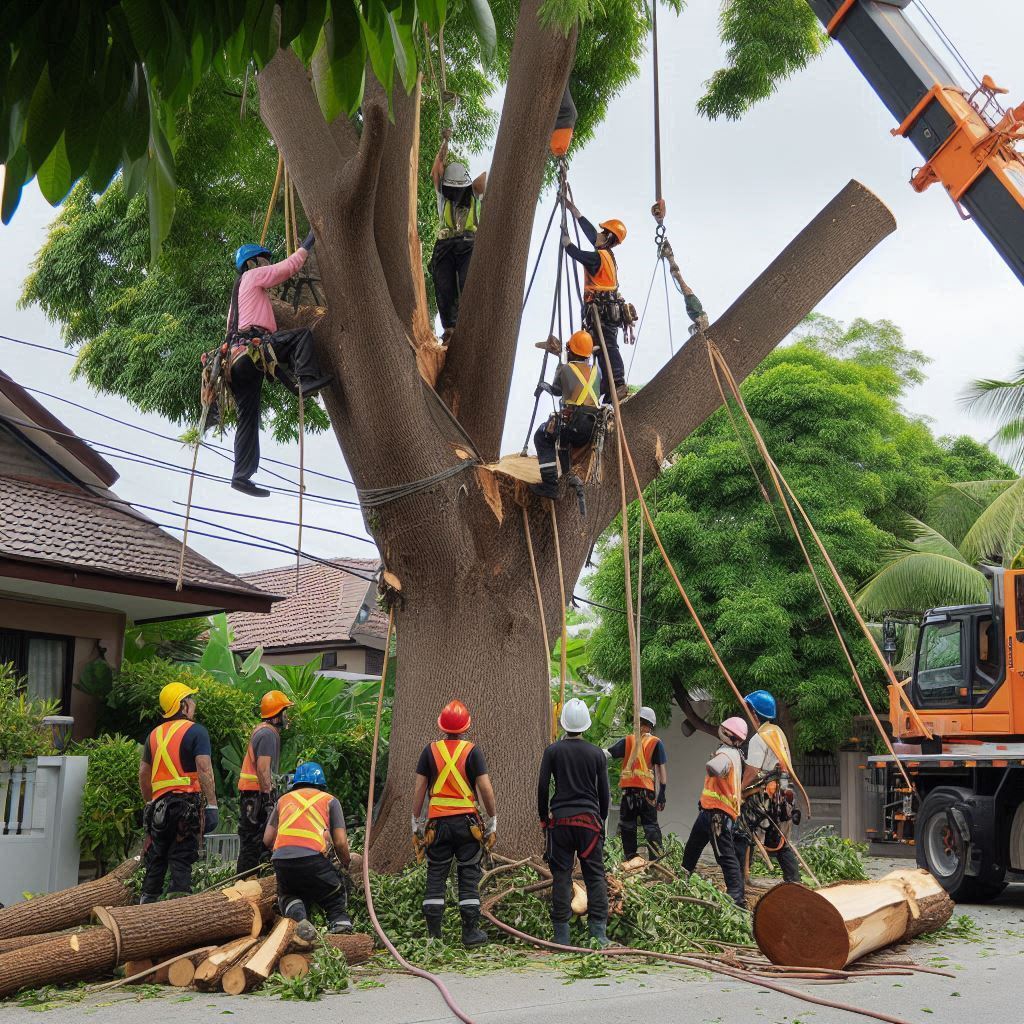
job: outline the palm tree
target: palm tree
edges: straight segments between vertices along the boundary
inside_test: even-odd
[[[983,414],[997,421],[999,425],[992,439],[996,447],[1005,452],[1010,462],[1018,472],[1024,470],[1024,363],[1017,368],[1012,380],[982,379],[976,380],[966,389],[962,401],[969,410]]]

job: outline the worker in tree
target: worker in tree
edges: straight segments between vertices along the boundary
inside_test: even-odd
[[[238,874],[248,872],[270,856],[263,840],[267,822],[277,798],[275,779],[279,766],[282,732],[288,725],[287,709],[293,706],[293,702],[280,690],[271,690],[261,698],[260,707],[261,721],[253,730],[240,771],[239,782],[239,813],[238,830],[240,849],[236,870]]]
[[[743,875],[735,849],[735,830],[740,811],[743,768],[741,748],[748,736],[748,727],[744,718],[732,717],[723,722],[717,732],[722,743],[706,766],[706,776],[699,804],[699,813],[685,845],[682,866],[687,873],[693,872],[702,853],[710,842],[716,860],[722,871],[728,894],[740,908],[746,909]]]
[[[560,365],[552,383],[542,382],[535,391],[535,398],[544,392],[560,398],[560,410],[535,432],[534,438],[541,474],[541,484],[529,487],[536,495],[555,499],[558,494],[559,465],[563,474],[571,474],[571,449],[587,444],[592,440],[597,423],[600,401],[597,392],[598,368],[590,362],[594,347],[592,335],[585,331],[577,331],[571,336],[567,348],[567,362]],[[573,474],[570,478],[581,493],[582,483]]]
[[[662,834],[656,815],[665,809],[667,781],[666,756],[664,744],[653,732],[657,724],[656,714],[652,708],[645,706],[640,709],[640,744],[634,759],[635,740],[633,734],[628,735],[606,750],[606,757],[624,760],[620,778],[621,797],[619,831],[621,835],[624,861],[637,856],[638,843],[637,826],[643,826],[649,857],[657,860],[663,855]]]
[[[630,305],[624,302],[619,293],[616,259],[612,250],[626,239],[626,227],[620,219],[610,219],[601,223],[598,231],[580,212],[570,199],[565,198],[566,207],[578,222],[588,240],[594,245],[594,250],[586,251],[573,244],[567,231],[563,231],[562,244],[567,254],[584,267],[584,324],[597,340],[597,326],[595,318],[599,321],[612,370],[613,382],[606,380],[606,367],[599,351],[598,358],[602,381],[602,394],[610,402],[613,383],[619,400],[626,399],[625,369],[618,342],[618,330],[630,330],[635,316]]]
[[[795,852],[778,827],[791,819],[795,795],[791,785],[792,759],[788,742],[784,733],[773,721],[777,716],[777,704],[772,694],[764,689],[747,694],[745,701],[762,723],[748,744],[745,757],[744,790],[750,792],[743,806],[743,826],[736,834],[737,858],[746,875],[753,842],[750,833],[762,831],[765,851],[780,864],[785,882],[800,882],[800,865]]]
[[[440,223],[430,265],[443,332],[442,340],[445,344],[449,341],[458,317],[460,298],[466,283],[476,232],[480,222],[481,202],[486,190],[486,171],[473,180],[465,163],[448,160],[448,149],[451,133],[448,128],[442,133],[442,142],[431,168],[431,175],[437,196],[438,212]]]
[[[412,802],[412,828],[415,845],[425,846],[428,867],[423,907],[428,936],[433,939],[441,939],[447,882],[454,859],[456,864],[463,945],[470,947],[484,945],[490,940],[480,926],[480,897],[481,861],[484,849],[494,845],[497,826],[495,798],[482,750],[464,736],[472,724],[468,708],[460,700],[452,700],[440,713],[437,724],[444,737],[424,747],[418,762]],[[477,807],[478,800],[485,814],[482,820]]]
[[[351,859],[343,811],[338,799],[327,792],[324,771],[318,763],[306,762],[297,766],[290,789],[281,796],[271,813],[264,834],[264,845],[273,851],[271,857],[276,877],[279,908],[282,916],[301,922],[306,921],[310,904],[318,904],[326,916],[330,933],[335,934],[351,932],[352,923],[347,912],[347,885],[342,873],[348,870]]]
[[[162,895],[168,867],[170,872],[168,896],[183,896],[191,892],[192,866],[199,857],[199,836],[215,830],[219,822],[209,734],[203,726],[195,722],[197,690],[177,681],[165,685],[160,692],[159,701],[164,721],[151,731],[143,746],[139,771],[139,785],[145,803],[144,824],[146,835],[143,858],[145,868],[140,903],[154,902]]]
[[[235,460],[232,482],[233,488],[254,497],[268,497],[270,492],[252,482],[260,461],[259,433],[263,382],[266,376],[278,376],[289,389],[305,398],[314,395],[333,380],[332,375],[321,373],[316,359],[312,332],[307,328],[278,331],[268,290],[288,280],[303,266],[315,241],[312,230],[296,251],[284,260],[271,264],[272,253],[260,245],[246,243],[235,252],[235,264],[238,271],[228,315],[228,340],[230,347],[230,385],[237,408],[237,423],[234,448]]]
[[[570,945],[569,925],[571,910],[573,868],[578,856],[587,894],[589,936],[603,946],[607,946],[608,895],[603,854],[604,824],[609,811],[610,797],[606,758],[603,750],[581,738],[591,724],[590,711],[582,700],[575,698],[565,702],[559,720],[566,737],[547,747],[543,754],[538,781],[538,812],[546,843],[545,856],[553,876],[551,915],[555,943]],[[554,794],[549,792],[554,779]]]
[[[556,118],[549,145],[552,156],[558,159],[566,156],[572,140],[574,128],[577,118],[577,112],[568,82],[565,87]]]

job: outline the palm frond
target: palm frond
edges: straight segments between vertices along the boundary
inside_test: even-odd
[[[949,604],[986,602],[989,592],[988,582],[983,574],[961,559],[928,551],[908,551],[903,557],[892,560],[866,582],[854,598],[861,611],[870,615],[882,615],[886,610],[897,608],[923,612],[928,608]]]
[[[978,517],[959,546],[964,555],[973,562],[989,558],[1009,561],[1024,543],[1024,476],[1012,482]]]
[[[995,499],[1013,484],[1014,480],[980,480],[982,481],[948,482],[940,484],[931,496],[925,518],[927,525],[958,547],[978,518]]]
[[[1024,417],[1024,366],[1017,368],[1015,377],[1010,380],[986,379],[976,380],[966,387],[961,398],[961,403],[970,411],[1003,420]]]
[[[957,547],[949,539],[929,525],[909,515],[905,519],[906,529],[913,539],[909,547],[914,551],[941,555],[970,564]]]

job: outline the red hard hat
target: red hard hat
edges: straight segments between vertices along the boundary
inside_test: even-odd
[[[467,707],[460,700],[456,699],[448,703],[444,708],[438,718],[438,725],[442,732],[453,734],[461,734],[469,729],[471,722],[471,718]]]

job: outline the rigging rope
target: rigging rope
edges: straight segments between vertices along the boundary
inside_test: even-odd
[[[559,699],[557,710],[559,714],[565,703],[565,697],[567,670],[567,632],[566,593],[555,502],[549,499],[549,504],[559,584],[561,617],[560,658],[560,676]]]
[[[265,246],[272,215],[277,203],[277,199],[280,187],[284,165],[283,153],[279,153],[277,168],[275,178],[262,229],[260,236],[259,243],[261,246]]]
[[[550,674],[548,668],[551,650],[544,609],[542,591],[536,562],[528,513],[526,506],[521,506],[525,537],[539,615],[544,651],[545,676],[550,680]],[[550,681],[547,690],[548,694],[550,725],[552,743],[557,737],[557,714],[551,698]]]

